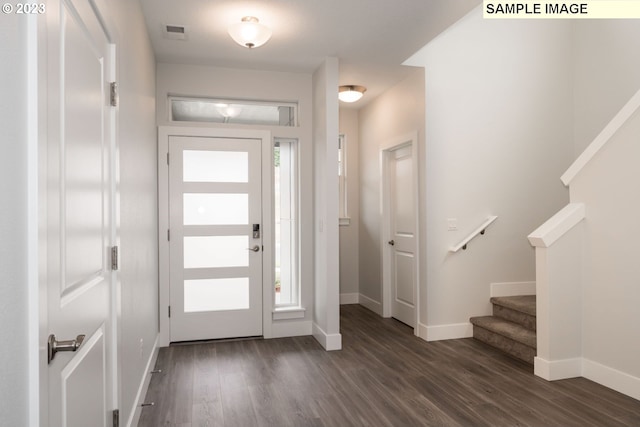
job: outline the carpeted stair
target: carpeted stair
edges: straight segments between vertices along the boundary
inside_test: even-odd
[[[493,305],[493,316],[474,317],[469,320],[473,325],[473,337],[503,351],[511,356],[532,364],[536,353],[536,295],[526,295],[528,296],[492,297],[490,300]]]

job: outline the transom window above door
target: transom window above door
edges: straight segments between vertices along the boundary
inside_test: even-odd
[[[291,103],[272,101],[257,101],[235,100],[216,98],[194,98],[169,96],[171,122],[199,122],[222,123],[270,126],[278,126],[293,127],[297,126],[297,103]]]

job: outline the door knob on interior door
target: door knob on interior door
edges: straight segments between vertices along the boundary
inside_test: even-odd
[[[395,241],[394,240],[390,240],[389,242],[388,240],[388,244],[392,246],[393,246],[395,245]]]
[[[246,249],[254,252],[259,252],[260,250],[260,246],[258,245],[256,245],[251,248],[248,248]]]
[[[48,363],[51,363],[57,352],[68,351],[75,352],[82,344],[85,338],[85,335],[78,335],[75,340],[57,341],[55,335],[51,334],[48,339]]]

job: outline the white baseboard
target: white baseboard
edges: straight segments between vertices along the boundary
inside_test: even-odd
[[[312,334],[314,337],[323,347],[326,351],[341,350],[342,346],[341,334],[328,334],[321,328],[315,323],[313,323],[313,329]]]
[[[358,304],[359,302],[359,294],[357,293],[343,293],[345,294],[340,294],[340,305],[353,304]]]
[[[473,336],[473,327],[471,323],[460,323],[458,324],[428,326],[423,324],[419,324],[418,331],[418,336],[427,341],[434,341],[465,338],[469,338]]]
[[[131,408],[130,415],[125,425],[127,427],[133,427],[137,426],[141,415],[141,404],[143,403],[146,396],[151,379],[151,372],[155,366],[157,360],[159,349],[159,334],[155,341],[144,371],[145,374],[139,387],[136,396],[133,407]]]
[[[299,336],[303,336],[312,335],[312,321],[280,321],[278,322],[273,322],[271,329],[271,334],[270,338],[277,338]]]
[[[382,304],[382,303],[374,300],[362,294],[359,294],[359,304],[362,305],[368,309],[381,316],[383,315]]]
[[[587,359],[583,359],[582,368],[582,375],[586,378],[638,400],[640,400],[640,378],[628,374]]]
[[[582,358],[577,358],[549,361],[535,356],[534,361],[534,374],[548,381],[558,380],[578,377],[582,376]]]
[[[533,282],[515,282],[493,283],[490,284],[490,296],[493,297],[520,296],[519,295],[536,295],[536,281]]]
[[[534,360],[534,374],[549,381],[559,380],[568,378],[583,377],[638,400],[640,400],[640,378],[628,374],[590,360],[583,358],[578,358],[553,361],[549,361],[536,357]]]

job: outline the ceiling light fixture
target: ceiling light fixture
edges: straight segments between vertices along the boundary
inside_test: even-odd
[[[339,92],[338,96],[341,101],[349,103],[355,102],[359,100],[363,95],[366,90],[365,86],[349,85],[339,86]]]
[[[244,16],[240,22],[231,25],[228,30],[229,35],[240,45],[249,49],[261,46],[269,40],[272,34],[272,30],[263,24],[260,24],[258,18],[251,16]]]

